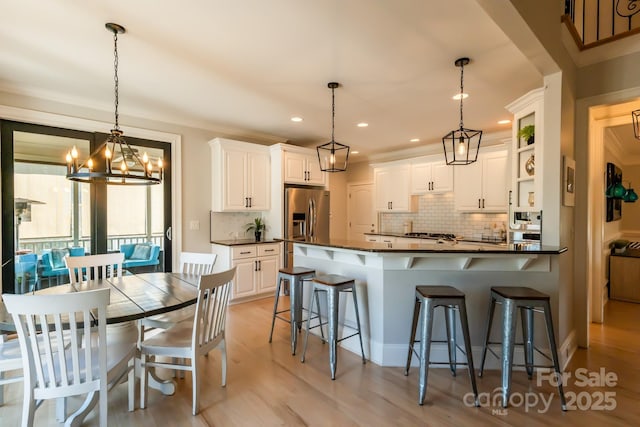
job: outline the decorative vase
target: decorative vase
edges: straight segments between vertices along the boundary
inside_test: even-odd
[[[261,233],[262,235],[261,231],[255,231],[255,238],[256,242],[260,242],[261,240]]]
[[[533,207],[535,202],[534,197],[534,192],[529,192],[528,195],[528,202],[530,207]]]
[[[533,176],[535,172],[535,159],[534,155],[531,155],[527,160],[525,163],[525,169],[526,173],[530,176]]]

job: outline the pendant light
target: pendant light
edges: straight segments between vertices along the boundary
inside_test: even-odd
[[[332,116],[331,141],[317,147],[317,152],[321,170],[325,172],[341,172],[346,171],[349,153],[350,149],[349,146],[336,142],[334,137],[335,119],[335,89],[339,87],[339,83],[335,82],[330,82],[328,85],[332,92]]]
[[[483,131],[464,128],[463,121],[463,72],[464,66],[469,64],[471,59],[464,57],[456,60],[454,64],[460,68],[460,118],[459,129],[453,130],[442,138],[443,146],[447,165],[467,165],[476,162]]]
[[[73,181],[88,183],[98,182],[115,185],[147,185],[158,184],[162,182],[163,168],[162,158],[158,159],[155,165],[145,152],[140,158],[137,149],[132,148],[123,137],[123,132],[119,126],[119,117],[118,108],[119,104],[118,55],[117,45],[118,35],[125,33],[125,28],[115,23],[108,23],[104,25],[108,31],[114,33],[114,71],[115,93],[115,125],[107,139],[96,149],[84,163],[79,164],[77,148],[75,146],[66,154],[67,170],[66,178]]]
[[[632,117],[634,133],[636,139],[640,140],[640,109],[632,111]]]
[[[637,194],[631,186],[631,184],[629,181],[629,187],[626,191],[623,197],[623,201],[626,203],[634,203],[638,200],[638,196]]]

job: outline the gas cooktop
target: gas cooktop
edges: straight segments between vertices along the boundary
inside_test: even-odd
[[[405,236],[410,237],[414,237],[432,239],[455,240],[457,235],[450,233],[443,233],[421,232],[411,232],[409,233],[405,233]]]

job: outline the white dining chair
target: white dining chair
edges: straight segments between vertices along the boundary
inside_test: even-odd
[[[123,270],[122,266],[124,259],[124,254],[120,252],[113,253],[79,256],[66,256],[64,259],[69,272],[70,284],[80,284],[89,282],[101,278],[121,278]]]
[[[23,366],[22,361],[19,343],[18,339],[8,339],[7,335],[0,334],[0,406],[4,405],[4,386],[13,383],[19,382],[23,380],[22,373],[16,374],[8,378],[4,376],[7,372],[16,371],[21,371]]]
[[[134,358],[136,354],[136,343],[106,343],[106,308],[109,302],[109,288],[88,291],[55,295],[3,295],[7,311],[12,315],[18,334],[21,352],[24,360],[24,385],[22,426],[32,426],[38,401],[87,394],[86,402],[65,421],[67,425],[75,423],[77,418],[86,414],[95,401],[99,400],[99,426],[107,427],[107,391],[122,380],[128,374],[129,411],[134,409]],[[72,316],[76,321],[69,321]]]
[[[180,252],[180,273],[201,275],[212,274],[217,255],[212,253]]]
[[[180,255],[180,262],[179,273],[198,275],[204,275],[211,274],[217,257],[217,254],[208,253],[182,252]],[[194,313],[194,307],[190,306],[179,310],[143,319],[142,322],[143,327],[147,329],[154,328],[167,329],[182,321],[189,319],[193,319]]]
[[[149,367],[158,367],[188,371],[192,371],[192,412],[195,416],[199,410],[199,392],[201,380],[199,372],[200,359],[215,348],[219,348],[221,352],[222,366],[222,386],[226,386],[226,372],[227,368],[225,334],[225,329],[227,306],[236,267],[224,272],[201,276],[198,288],[198,297],[196,305],[195,315],[191,321],[183,321],[147,340],[142,341],[140,345],[141,361],[141,408],[145,408],[147,404],[147,381]],[[182,360],[182,363],[172,362],[168,363],[151,360],[151,356],[164,356]],[[186,359],[190,359],[190,364],[186,364]]]

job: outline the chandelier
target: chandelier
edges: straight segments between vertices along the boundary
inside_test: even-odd
[[[632,111],[632,116],[633,126],[635,138],[640,140],[640,109]]]
[[[321,170],[325,172],[339,172],[346,171],[349,153],[350,149],[349,146],[336,142],[334,136],[335,110],[335,88],[339,88],[339,83],[335,82],[330,82],[328,85],[332,92],[332,116],[331,141],[317,147],[317,152]]]
[[[475,130],[464,128],[463,121],[463,72],[464,66],[469,64],[470,59],[465,57],[455,60],[455,66],[460,68],[460,116],[459,129],[453,130],[442,138],[443,146],[447,165],[467,165],[476,162],[482,135],[482,130]]]
[[[162,183],[163,163],[161,158],[158,159],[155,167],[146,152],[140,157],[137,149],[131,147],[123,137],[123,132],[119,126],[119,117],[118,108],[119,104],[118,55],[117,45],[118,35],[125,33],[125,28],[115,23],[106,23],[105,28],[114,34],[114,62],[115,102],[115,124],[108,137],[90,156],[84,163],[79,164],[77,148],[75,146],[66,154],[67,171],[66,178],[73,181],[86,183],[99,182],[114,185],[149,185]]]

